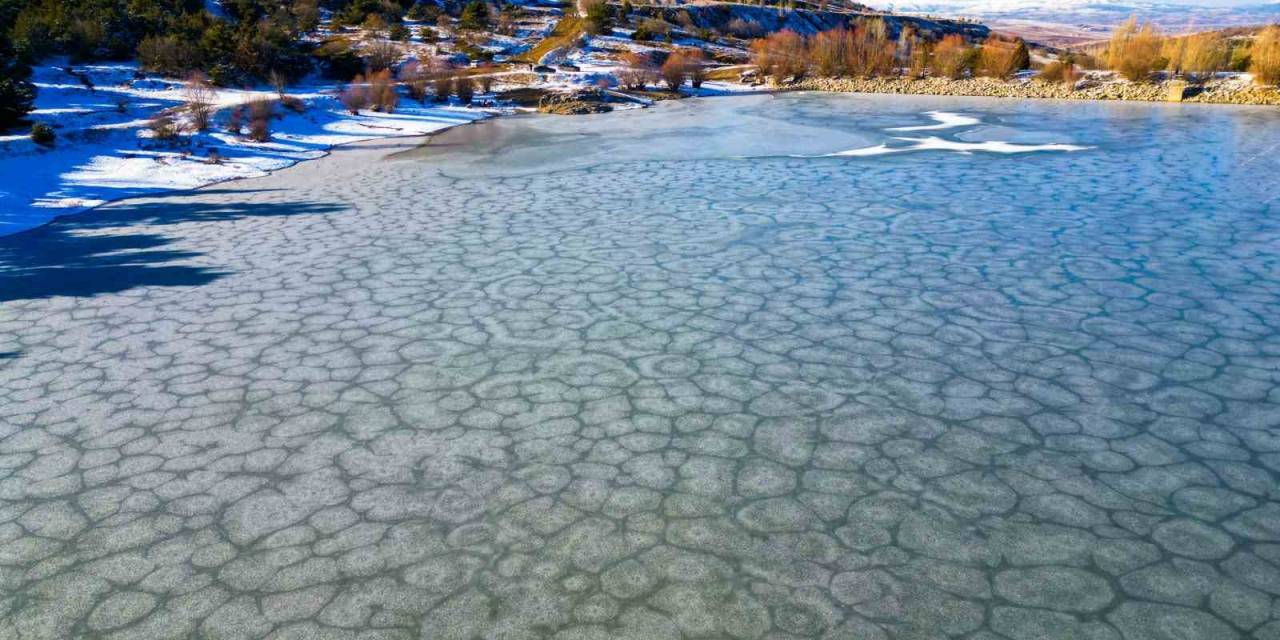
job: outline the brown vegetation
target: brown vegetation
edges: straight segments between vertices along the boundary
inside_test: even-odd
[[[1037,77],[1043,82],[1052,83],[1057,83],[1073,85],[1079,80],[1079,73],[1074,64],[1069,61],[1054,61],[1047,64],[1042,68]]]
[[[931,69],[935,75],[952,79],[958,79],[962,77],[966,69],[966,59],[968,55],[969,47],[962,36],[954,33],[943,38],[933,50]]]
[[[761,75],[772,78],[776,83],[788,78],[799,80],[805,76],[809,66],[808,55],[805,39],[797,33],[787,30],[783,30],[752,42],[750,49],[751,57]]]
[[[1025,43],[1020,40],[1009,40],[993,35],[986,40],[981,46],[979,58],[979,74],[1004,79],[1010,78],[1017,72],[1029,66],[1029,55]]]
[[[373,110],[385,113],[393,113],[398,106],[399,94],[389,69],[385,69],[372,73],[368,77],[368,92]]]
[[[1251,59],[1250,70],[1254,75],[1257,83],[1271,85],[1280,85],[1280,25],[1273,25],[1265,28],[1255,37],[1251,50]]]
[[[339,93],[339,100],[346,110],[352,115],[359,115],[360,110],[368,108],[371,103],[369,90],[364,78],[361,74],[352,78],[352,82],[345,86]]]
[[[1108,66],[1130,81],[1139,82],[1148,80],[1153,72],[1159,68],[1160,55],[1162,44],[1158,30],[1151,24],[1139,25],[1136,18],[1130,18],[1127,22],[1119,27],[1113,32],[1107,48],[1106,57]]]
[[[187,110],[191,117],[193,126],[198,131],[207,131],[214,105],[215,93],[204,74],[195,71],[189,75],[184,88],[184,97]]]
[[[654,81],[657,75],[658,68],[651,56],[646,53],[628,51],[620,57],[621,64],[616,73],[620,87],[637,90],[644,89],[646,85]]]
[[[255,100],[249,103],[249,111],[250,117],[248,137],[252,140],[258,142],[267,142],[270,138],[270,122],[275,114],[275,101],[263,98]]]

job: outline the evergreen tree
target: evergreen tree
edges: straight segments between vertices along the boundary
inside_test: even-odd
[[[462,29],[477,30],[482,30],[487,28],[489,20],[489,12],[485,3],[480,0],[471,0],[464,8],[460,17],[460,26]]]

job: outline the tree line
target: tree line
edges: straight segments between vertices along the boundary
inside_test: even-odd
[[[959,79],[967,73],[1005,78],[1031,66],[1030,54],[1026,43],[1020,39],[993,35],[978,46],[972,46],[959,34],[950,34],[936,41],[922,36],[908,25],[894,39],[885,21],[878,18],[855,19],[848,27],[839,27],[806,37],[788,30],[781,31],[753,40],[750,46],[751,57],[760,74],[775,81],[798,80],[810,75],[829,77],[875,77],[905,74],[915,77],[929,75]]]
[[[1251,71],[1259,84],[1280,85],[1280,26],[1271,25],[1252,35],[1230,35],[1224,32],[1206,32],[1187,35],[1164,36],[1153,24],[1139,24],[1136,18],[1132,18],[1114,31],[1106,44],[1090,51],[1110,69],[1131,81],[1142,82],[1151,79],[1155,73],[1160,72],[1194,81],[1204,80],[1219,71]]]

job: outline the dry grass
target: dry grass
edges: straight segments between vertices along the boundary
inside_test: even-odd
[[[1256,37],[1251,49],[1251,63],[1250,70],[1255,76],[1256,81],[1261,84],[1274,85],[1280,85],[1280,26],[1273,25],[1262,30]]]
[[[565,16],[557,22],[551,34],[535,45],[530,50],[512,58],[511,60],[536,64],[547,54],[557,49],[569,47],[584,33],[586,26],[585,22],[582,18],[574,16]]]

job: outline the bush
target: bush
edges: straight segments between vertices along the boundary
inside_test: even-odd
[[[808,73],[809,64],[805,40],[800,35],[788,30],[784,30],[769,35],[765,38],[753,41],[750,49],[752,60],[762,76],[769,77],[776,83],[789,78],[800,80]]]
[[[294,96],[281,95],[279,99],[280,105],[284,108],[296,114],[304,114],[307,108],[305,101]]]
[[[1223,69],[1229,64],[1230,50],[1223,38],[1213,33],[1200,33],[1170,40],[1179,44],[1169,46],[1165,57],[1170,58],[1169,69],[1180,71],[1192,80],[1207,78],[1215,72]]]
[[[413,60],[402,67],[399,73],[399,79],[404,85],[410,97],[420,102],[425,102],[427,95],[428,84],[433,75],[439,72],[441,65],[433,59],[427,57],[426,61]]]
[[[249,138],[256,142],[265,142],[270,140],[270,121],[274,117],[275,101],[268,99],[258,99],[249,103],[250,122],[249,127]]]
[[[1251,48],[1250,56],[1251,60],[1249,68],[1255,77],[1255,81],[1261,84],[1272,85],[1280,85],[1280,26],[1273,25],[1264,29],[1257,35]]]
[[[1011,41],[993,35],[982,44],[979,53],[977,68],[982,75],[1003,79],[1007,79],[1026,67],[1029,63],[1029,56],[1027,52],[1025,43],[1019,39]]]
[[[740,18],[734,18],[728,23],[727,27],[728,33],[739,38],[748,39],[760,37],[764,34],[764,30],[758,23]]]
[[[30,68],[14,57],[6,58],[4,43],[0,43],[0,130],[5,130],[18,124],[33,108],[37,90],[29,80]]]
[[[931,68],[934,75],[952,79],[958,79],[962,77],[967,68],[970,48],[961,35],[953,34],[945,37],[934,49]]]
[[[167,143],[172,143],[178,139],[180,131],[174,118],[169,114],[164,111],[149,119],[148,126],[152,134],[152,138],[158,142]]]
[[[245,108],[242,104],[231,108],[226,125],[226,132],[239,136],[242,132],[245,116]]]
[[[640,22],[632,34],[631,38],[636,41],[651,41],[661,39],[669,39],[671,26],[663,20],[655,18],[648,18]]]
[[[484,30],[488,27],[489,21],[489,14],[487,6],[480,0],[472,0],[464,7],[459,20],[459,24],[460,28],[468,30]]]
[[[403,54],[401,47],[394,43],[383,40],[375,40],[367,45],[365,49],[365,66],[369,69],[375,71],[381,71],[389,68],[399,61]]]
[[[187,111],[191,117],[194,128],[198,131],[206,131],[213,111],[213,104],[216,94],[208,82],[207,77],[200,73],[196,72],[189,75],[184,88],[184,97]]]
[[[465,105],[470,104],[474,96],[474,83],[472,79],[465,76],[457,78],[454,82],[454,90],[460,102]]]
[[[53,128],[47,124],[43,123],[37,123],[31,127],[30,137],[33,142],[39,145],[47,147],[53,145],[56,138],[56,134]]]
[[[577,0],[576,6],[578,14],[584,18],[586,32],[591,35],[600,35],[609,33],[612,28],[612,16],[606,0]]]
[[[339,101],[351,115],[359,115],[360,110],[368,108],[371,103],[369,88],[365,82],[365,78],[361,75],[357,74],[348,85],[340,91],[338,97]]]
[[[373,110],[385,113],[393,113],[398,106],[399,96],[389,70],[383,70],[370,74],[368,81],[368,94]]]
[[[706,56],[705,52],[701,49],[695,48],[681,50],[686,70],[691,86],[696,89],[700,88],[705,80],[707,75]]]
[[[392,41],[403,42],[410,40],[410,30],[404,25],[399,23],[390,27],[388,36]]]
[[[1156,28],[1150,24],[1139,26],[1135,17],[1131,19],[1113,32],[1107,48],[1107,58],[1109,67],[1130,81],[1137,82],[1147,81],[1155,70],[1164,66],[1160,64],[1161,41]]]
[[[452,77],[441,75],[434,80],[433,87],[436,100],[442,102],[447,102],[453,91],[453,81]]]
[[[619,83],[623,87],[637,90],[644,89],[647,84],[653,80],[656,75],[657,68],[652,58],[647,53],[629,52],[623,54],[620,59],[621,65],[616,72]]]
[[[312,55],[321,62],[321,69],[324,75],[329,78],[342,81],[348,81],[356,75],[362,73],[364,69],[364,62],[349,40],[339,38],[329,40],[320,45]]]
[[[1051,83],[1058,83],[1074,85],[1079,80],[1079,74],[1074,64],[1069,61],[1052,61],[1044,66],[1037,76],[1040,81]]]
[[[425,43],[429,44],[437,42],[440,39],[436,29],[429,26],[422,26],[419,31],[419,38]]]
[[[428,1],[420,1],[413,5],[407,12],[405,17],[413,21],[428,22],[435,20],[440,13],[440,9],[434,4]]]
[[[662,65],[660,69],[660,74],[663,80],[671,91],[677,91],[684,82],[687,76],[687,67],[682,53],[678,51],[672,53]]]

